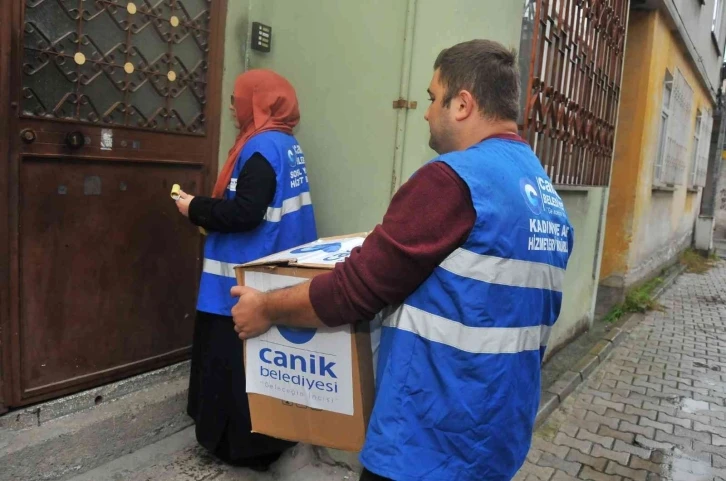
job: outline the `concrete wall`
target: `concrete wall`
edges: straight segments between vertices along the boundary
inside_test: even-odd
[[[633,12],[630,19],[619,120],[609,203],[607,211],[607,222],[601,278],[606,286],[627,288],[651,276],[675,258],[681,250],[689,245],[700,202],[700,192],[686,189],[690,165],[685,166],[682,176],[673,190],[653,190],[653,169],[658,147],[659,124],[663,94],[663,81],[666,69],[675,74],[676,68],[682,73],[694,92],[692,108],[687,125],[676,126],[687,130],[689,140],[694,136],[696,109],[712,110],[711,94],[703,86],[679,38],[671,30],[666,16],[660,11]],[[692,142],[686,155],[690,164]]]
[[[575,188],[562,186],[556,188],[564,203],[575,234],[575,247],[569,262],[565,277],[565,289],[563,295],[563,307],[559,318],[553,329],[548,346],[548,354],[557,350],[574,337],[588,328],[593,318],[593,306],[597,288],[596,274],[598,254],[599,236],[602,209],[607,189],[600,187]]]
[[[476,38],[486,38],[498,41],[508,47],[518,49],[519,45],[524,1],[474,0],[450,0],[446,2],[435,0],[416,0],[415,21],[411,59],[410,78],[408,98],[418,102],[418,109],[406,112],[405,137],[402,154],[403,158],[402,172],[398,179],[404,182],[424,163],[437,155],[428,148],[429,134],[429,127],[423,116],[428,105],[427,89],[433,73],[433,63],[441,50],[460,42]]]

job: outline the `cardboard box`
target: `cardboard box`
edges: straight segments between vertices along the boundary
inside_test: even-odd
[[[374,371],[370,324],[364,323],[356,326],[346,325],[336,329],[298,330],[276,326],[263,335],[245,342],[247,387],[253,432],[262,433],[279,438],[348,451],[359,451],[363,446],[366,430],[374,399]],[[237,283],[263,291],[295,285],[331,270],[335,264],[349,256],[351,249],[362,244],[366,234],[351,235],[324,239],[236,267]]]

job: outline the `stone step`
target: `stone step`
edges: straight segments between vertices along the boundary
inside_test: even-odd
[[[0,417],[0,481],[63,481],[170,436],[191,425],[192,421],[185,413],[188,382],[188,362],[174,366],[106,386],[10,413]]]
[[[321,462],[316,449],[308,445],[299,445],[287,451],[277,463],[273,464],[268,472],[261,473],[244,468],[232,467],[223,463],[210,455],[196,443],[193,425],[183,430],[155,443],[70,479],[72,481],[200,481],[204,480],[229,481],[357,481],[359,475],[346,466],[326,464]]]

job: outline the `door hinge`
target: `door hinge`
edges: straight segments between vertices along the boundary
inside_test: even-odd
[[[402,98],[398,98],[400,99],[393,101],[393,109],[416,109],[417,107],[417,102],[415,101],[410,101],[410,102]]]

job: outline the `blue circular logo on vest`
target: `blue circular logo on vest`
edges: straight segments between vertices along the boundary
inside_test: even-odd
[[[290,167],[292,168],[296,167],[297,163],[295,156],[292,150],[288,150],[288,162]]]
[[[315,336],[316,332],[316,328],[296,328],[280,326],[276,326],[281,336],[289,342],[299,345],[304,344],[308,342]]]
[[[526,203],[530,209],[535,215],[539,215],[542,211],[542,206],[539,191],[536,185],[527,178],[522,178],[520,181],[520,188]]]
[[[331,253],[336,252],[342,247],[342,244],[338,242],[334,243],[320,244],[298,248],[291,251],[292,254],[307,253],[311,252],[322,251],[327,253]]]

